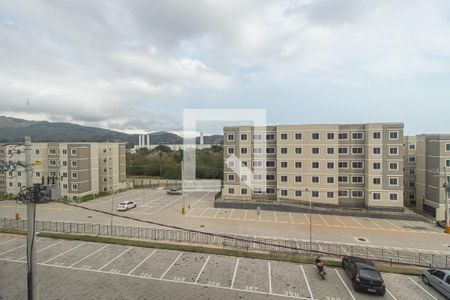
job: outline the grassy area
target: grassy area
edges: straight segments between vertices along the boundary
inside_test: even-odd
[[[27,235],[27,231],[26,230],[18,229],[2,228],[0,228],[0,233],[10,234]]]
[[[141,247],[152,248],[209,254],[229,256],[249,258],[290,262],[295,263],[310,264],[314,264],[314,257],[297,254],[295,255],[290,254],[258,252],[209,246],[210,247],[178,243],[159,242],[119,238],[72,234],[60,233],[41,232],[37,236],[43,237],[72,240],[77,240],[87,242],[93,242],[124,245]],[[377,263],[377,266],[381,272],[405,274],[406,275],[420,275],[420,268],[411,266],[406,266],[392,265]],[[329,267],[341,267],[341,262],[339,258],[322,258],[325,265]]]

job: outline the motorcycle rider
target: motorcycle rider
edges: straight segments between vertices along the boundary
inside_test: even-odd
[[[321,277],[324,279],[326,272],[324,270],[324,265],[320,258],[320,254],[315,260],[315,264]]]

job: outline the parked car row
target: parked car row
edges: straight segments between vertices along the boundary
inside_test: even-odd
[[[358,292],[366,292],[384,295],[386,291],[385,283],[380,273],[377,269],[373,262],[367,259],[345,256],[342,260],[342,267],[352,282],[353,289]],[[422,271],[422,281],[426,284],[432,287],[450,299],[450,270],[436,269],[426,269]]]

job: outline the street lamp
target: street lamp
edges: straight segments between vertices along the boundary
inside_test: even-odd
[[[309,231],[310,249],[311,252],[312,248],[312,204],[311,202],[309,190],[306,187],[305,192],[306,192],[308,197],[307,198],[309,202],[309,209],[310,207],[309,214]]]

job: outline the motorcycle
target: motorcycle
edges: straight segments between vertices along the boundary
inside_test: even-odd
[[[320,258],[320,256],[318,256],[315,261],[315,264],[318,270],[318,272],[320,276],[323,279],[321,280],[325,280],[326,273],[324,267],[324,265]]]

